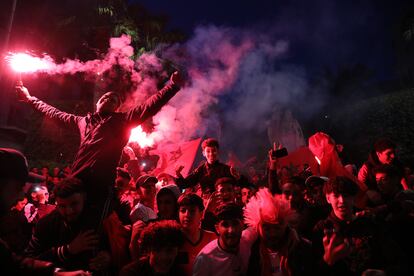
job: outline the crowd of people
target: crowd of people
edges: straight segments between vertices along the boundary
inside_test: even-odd
[[[24,159],[20,152],[1,148],[2,179],[15,179],[14,186],[21,178],[21,184],[15,191],[13,200],[9,188],[2,186],[2,198],[8,196],[9,208],[4,203],[0,231],[2,240],[21,262],[28,259],[36,260],[13,268],[17,271],[52,273],[36,262],[52,267],[62,275],[68,271],[77,275],[100,274],[120,275],[409,275],[412,270],[409,262],[413,244],[412,232],[414,228],[414,193],[412,189],[412,180],[396,157],[396,145],[388,139],[380,139],[358,173],[326,177],[312,174],[309,169],[293,172],[280,167],[270,149],[267,170],[263,177],[252,173],[244,176],[231,167],[219,161],[219,142],[210,138],[203,141],[202,150],[205,161],[185,177],[181,175],[182,168],[178,168],[175,176],[164,174],[156,176],[144,172],[134,179],[126,168],[118,167],[114,187],[115,206],[102,222],[102,210],[96,205],[88,203],[88,194],[81,179],[55,171],[60,176],[49,195],[47,182],[54,182],[55,176],[33,179],[23,160],[20,165],[8,159]],[[27,181],[41,181],[35,184],[27,184]],[[10,268],[11,262],[4,265]]]
[[[29,172],[27,161],[21,152],[5,148],[0,148],[0,209],[1,213],[0,234],[0,275],[269,275],[411,275],[414,222],[414,204],[413,177],[396,156],[396,143],[387,139],[378,139],[366,163],[358,170],[353,166],[342,166],[339,147],[327,134],[317,133],[309,139],[309,147],[320,162],[317,173],[305,164],[300,171],[281,166],[273,148],[269,152],[265,170],[261,174],[252,168],[242,172],[220,161],[219,141],[212,138],[205,139],[201,146],[205,161],[186,176],[182,176],[183,167],[177,167],[175,175],[162,174],[152,175],[150,170],[140,171],[130,165],[117,167],[122,150],[133,160],[134,153],[126,145],[125,130],[153,115],[179,90],[181,79],[176,74],[171,77],[171,83],[142,105],[127,113],[115,112],[121,101],[114,93],[107,93],[98,101],[96,113],[82,117],[62,112],[31,96],[25,87],[19,86],[17,90],[27,102],[46,115],[69,124],[77,125],[81,134],[81,144],[71,170],[53,170],[50,176],[45,168],[40,179],[35,170]]]

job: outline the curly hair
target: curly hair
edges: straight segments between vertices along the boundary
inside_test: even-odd
[[[219,149],[219,144],[218,140],[217,140],[213,138],[208,138],[203,141],[201,147],[202,145],[202,150],[203,150],[207,147],[217,147],[215,148]]]
[[[287,222],[294,213],[291,209],[288,202],[279,195],[272,195],[270,191],[266,187],[258,191],[254,197],[252,197],[246,206],[244,211],[245,223],[249,226],[258,229],[259,225],[264,222],[275,223]]]
[[[359,192],[359,188],[357,184],[351,179],[347,177],[343,176],[335,176],[337,177],[330,178],[324,185],[323,190],[325,195],[331,193],[345,195],[351,196],[355,196]]]
[[[139,241],[140,249],[145,253],[152,251],[157,251],[163,248],[170,247],[180,247],[184,242],[184,238],[180,226],[176,221],[172,220],[163,220],[161,221],[153,222],[143,229],[141,233]]]

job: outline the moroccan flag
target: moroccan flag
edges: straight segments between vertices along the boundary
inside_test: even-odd
[[[284,167],[285,166],[290,168],[295,167],[299,172],[305,163],[306,164],[310,167],[313,174],[318,174],[318,166],[317,162],[309,148],[305,146],[302,147],[298,148],[297,150],[293,152],[288,154],[288,156],[280,158],[278,162],[278,163],[280,167]]]
[[[181,166],[185,166],[181,173],[185,177],[187,176],[191,169],[201,142],[201,138],[199,138],[194,140],[177,144],[168,144],[160,146],[156,149],[149,152],[152,154],[158,155],[160,158],[158,162],[157,167],[153,172],[154,175],[157,175],[161,173],[166,173],[175,176],[175,171],[176,167]]]

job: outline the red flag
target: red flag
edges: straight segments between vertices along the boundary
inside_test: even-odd
[[[157,154],[160,158],[157,167],[152,174],[157,175],[160,173],[166,173],[175,176],[175,170],[177,166],[185,166],[181,173],[185,178],[187,176],[192,166],[201,142],[201,138],[199,138],[194,140],[177,144],[169,144],[159,147],[155,150],[151,150],[151,154]]]
[[[318,172],[318,165],[314,156],[308,147],[304,146],[299,148],[295,151],[291,153],[287,156],[279,159],[278,164],[282,167],[286,166],[288,167],[292,167],[301,168],[305,164],[309,165],[313,174],[317,174]]]

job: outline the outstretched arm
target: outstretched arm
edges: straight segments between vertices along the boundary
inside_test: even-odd
[[[35,97],[31,96],[27,88],[22,85],[16,85],[16,91],[21,101],[27,102],[31,104],[35,109],[39,111],[43,114],[48,117],[62,122],[66,124],[71,124],[76,125],[81,118],[82,117],[61,111],[58,109],[43,102]]]
[[[144,104],[138,106],[127,113],[127,120],[135,124],[139,124],[141,123],[150,117],[154,116],[179,90],[181,85],[183,84],[183,80],[179,72],[174,72],[171,76],[169,85],[168,84],[156,94],[147,99]]]

